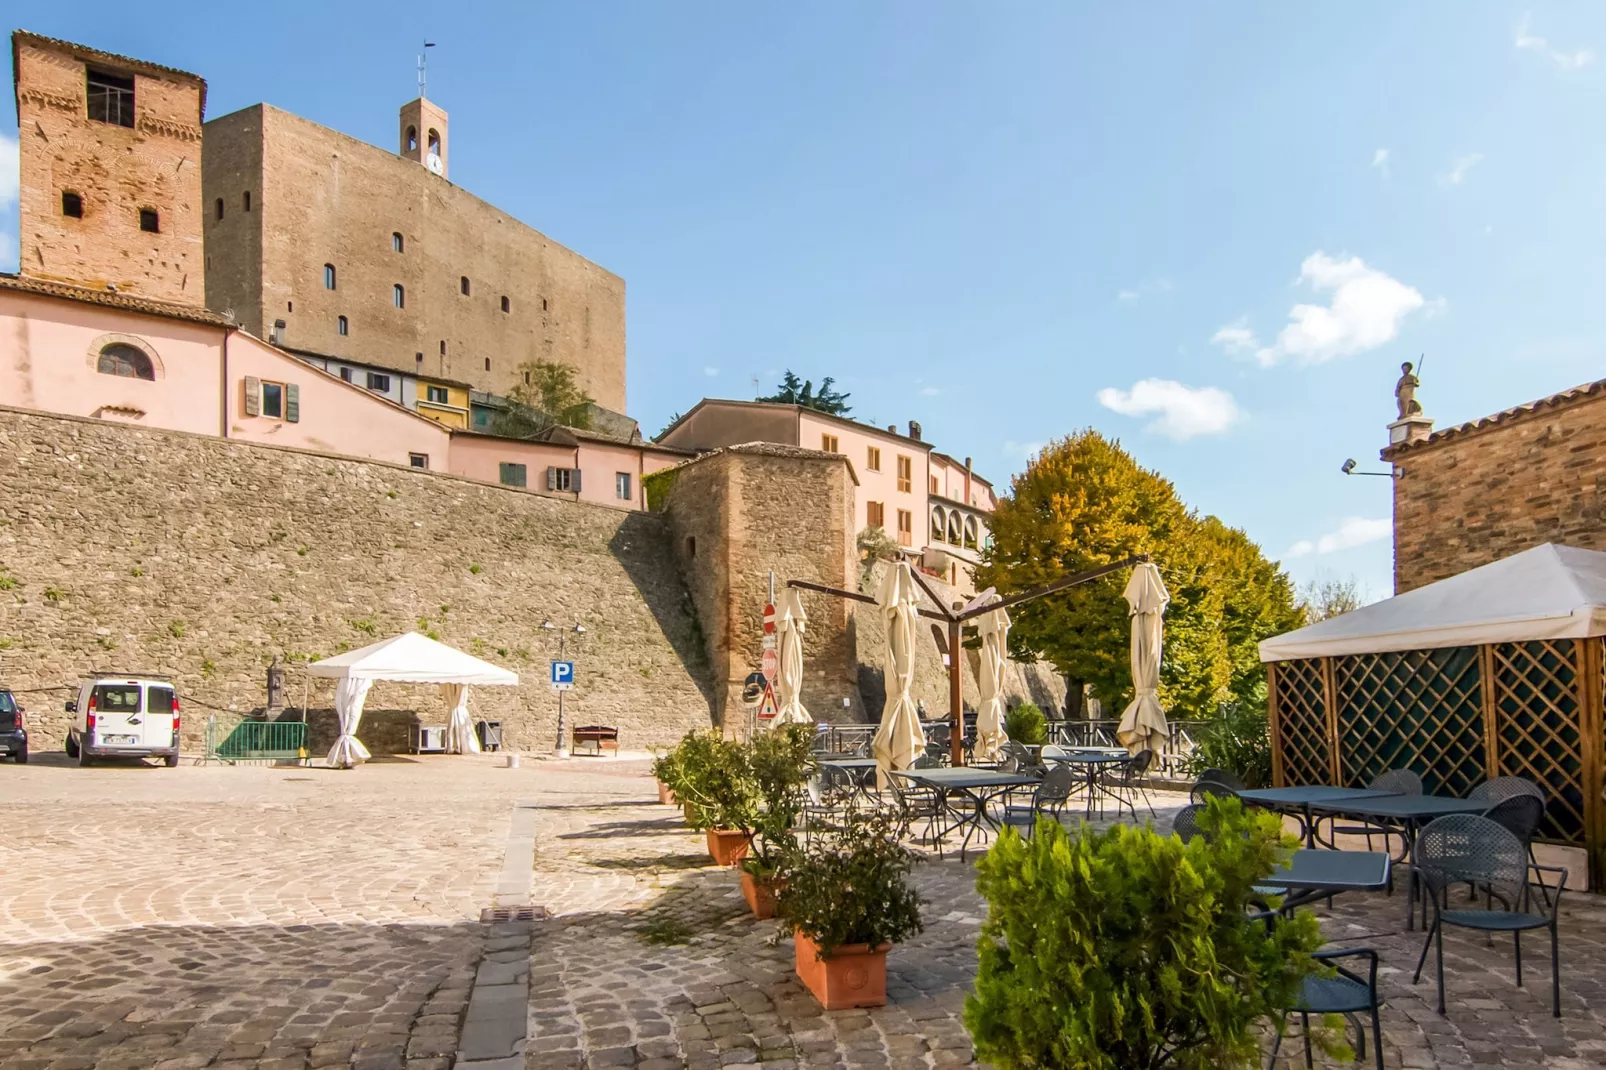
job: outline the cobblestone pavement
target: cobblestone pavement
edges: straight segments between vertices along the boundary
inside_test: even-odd
[[[702,840],[656,799],[641,762],[533,763],[508,771],[489,757],[372,764],[351,773],[277,768],[73,769],[42,761],[0,773],[0,1067],[350,1067],[443,1070],[451,1064],[477,969],[506,956],[480,912],[497,902],[515,812],[537,814],[529,900],[554,912],[531,927],[526,1070],[626,1067],[665,1070],[761,1063],[770,1067],[941,1068],[974,1062],[960,1012],[974,972],[974,941],[985,909],[973,890],[973,867],[952,858],[918,866],[916,881],[926,901],[926,932],[895,949],[889,961],[889,1007],[823,1014],[791,974],[791,941],[747,915],[734,873],[709,866]],[[1528,988],[1514,987],[1509,943],[1453,934],[1446,940],[1449,1016],[1434,1014],[1432,979],[1410,986],[1420,934],[1402,932],[1403,903],[1381,895],[1340,897],[1322,923],[1334,943],[1374,946],[1383,954],[1385,1061],[1389,1067],[1598,1067],[1606,1064],[1606,905],[1580,893],[1563,909],[1563,1019],[1548,1016],[1548,961],[1541,938],[1527,941]],[[1180,797],[1157,796],[1162,829]]]

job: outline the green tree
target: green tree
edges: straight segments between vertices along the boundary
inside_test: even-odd
[[[1232,695],[1245,695],[1260,673],[1256,643],[1301,622],[1288,578],[1244,533],[1215,519],[1190,513],[1168,480],[1140,466],[1120,445],[1089,429],[1050,444],[1013,482],[1010,494],[1000,500],[991,521],[992,541],[976,580],[1009,596],[1069,575],[1147,552],[1158,563],[1172,599],[1166,614],[1161,703],[1192,716],[1209,715]],[[1129,575],[1123,571],[1011,609],[1011,651],[1017,658],[1049,660],[1066,678],[1073,695],[1086,683],[1103,702],[1116,707],[1131,695],[1129,609],[1121,593]]]
[[[756,397],[758,401],[800,405],[833,415],[846,415],[852,408],[845,403],[851,395],[833,390],[834,378],[828,376],[822,380],[818,393],[814,391],[812,380],[801,380],[788,369],[772,395]]]
[[[1274,814],[1250,812],[1233,800],[1212,800],[1199,821],[1204,834],[1184,845],[1179,838],[1119,824],[1103,832],[1083,823],[1074,834],[1055,821],[1043,820],[1029,840],[1007,829],[979,864],[977,886],[990,908],[978,942],[979,960],[974,993],[966,999],[964,1016],[979,1059],[1005,1070],[1213,1070],[1249,1066],[1258,1055],[1258,1023],[1289,1004],[1303,978],[1316,967],[1310,955],[1322,942],[1318,921],[1309,911],[1257,919],[1245,913],[1261,897],[1253,890],[1295,846]]]
[[[492,426],[493,432],[506,437],[533,438],[558,425],[584,430],[591,426],[591,407],[596,403],[579,385],[573,368],[563,363],[532,359],[518,366],[522,381],[508,392],[509,408],[497,414]]]

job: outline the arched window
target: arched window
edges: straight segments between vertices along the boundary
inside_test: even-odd
[[[431,129],[428,133],[428,155],[439,156],[441,146],[440,137],[437,131]]]
[[[349,325],[347,317],[342,315],[337,318],[337,331],[340,336],[347,336],[349,333]]]
[[[510,312],[510,299],[505,295],[501,297],[500,305],[501,303],[501,310],[505,313]]]
[[[978,523],[975,517],[967,517],[964,522],[964,546],[973,549],[978,549]]]
[[[468,277],[464,276],[460,278],[460,293],[466,296],[471,294],[471,285]]]
[[[935,541],[945,541],[945,532],[946,528],[943,510],[939,506],[931,511],[931,538]]]
[[[97,372],[122,377],[155,380],[154,368],[150,358],[136,347],[122,343],[113,343],[101,348],[97,364]]]
[[[225,208],[223,198],[217,198],[215,202],[215,215],[216,219],[221,220],[224,216]]]
[[[403,235],[399,232],[393,232],[392,237],[392,243],[393,251],[399,253],[404,252],[404,240]]]
[[[406,134],[406,151],[411,152],[417,151],[418,146],[418,135],[416,127],[408,127]]]
[[[961,533],[961,523],[959,514],[955,511],[949,511],[947,519],[947,526],[948,542],[955,545],[960,545],[962,540]]]
[[[324,285],[327,290],[334,290],[337,288],[337,277],[336,268],[331,264],[324,264]]]
[[[405,294],[404,287],[398,283],[393,286],[393,306],[397,308],[405,308]]]
[[[77,193],[64,191],[62,195],[62,214],[67,217],[78,218],[83,218],[83,204],[81,196]]]

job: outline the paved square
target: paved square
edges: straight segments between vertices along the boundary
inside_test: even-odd
[[[6,837],[0,841],[0,1067],[351,1067],[443,1070],[461,1056],[466,1067],[703,1069],[759,1062],[770,1067],[941,1068],[974,1061],[959,1014],[975,968],[974,940],[985,909],[973,890],[973,867],[949,858],[918,867],[927,931],[893,951],[886,1009],[823,1014],[791,975],[791,942],[747,914],[733,873],[708,866],[702,840],[656,799],[643,762],[531,762],[506,770],[495,757],[377,762],[352,772],[263,767],[76,768],[39,758],[27,767],[0,767]],[[1409,985],[1420,934],[1402,932],[1402,901],[1380,895],[1341,897],[1322,923],[1332,941],[1376,946],[1383,955],[1385,1056],[1388,1067],[1599,1067],[1606,1062],[1606,907],[1580,892],[1563,908],[1563,1019],[1548,1016],[1548,957],[1539,938],[1524,943],[1529,986],[1514,986],[1509,942],[1453,933],[1446,941],[1450,1015],[1433,1014],[1431,979]],[[486,907],[546,906],[551,919],[522,924],[483,924]],[[1162,825],[1182,799],[1157,795]]]

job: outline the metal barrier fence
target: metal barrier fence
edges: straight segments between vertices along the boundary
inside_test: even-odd
[[[307,724],[300,721],[241,721],[231,728],[226,737],[219,741],[217,720],[215,715],[208,718],[205,760],[218,760],[229,763],[253,761],[307,760],[306,739]]]
[[[1063,746],[1120,746],[1115,737],[1119,721],[1111,720],[1052,720],[1048,722],[1048,741]],[[1170,735],[1159,756],[1154,774],[1181,780],[1187,777],[1185,768],[1194,748],[1194,734],[1209,722],[1193,720],[1170,721]],[[871,741],[878,727],[874,724],[822,724],[818,728],[815,751],[823,754],[868,756]],[[928,729],[940,726],[927,724]]]

